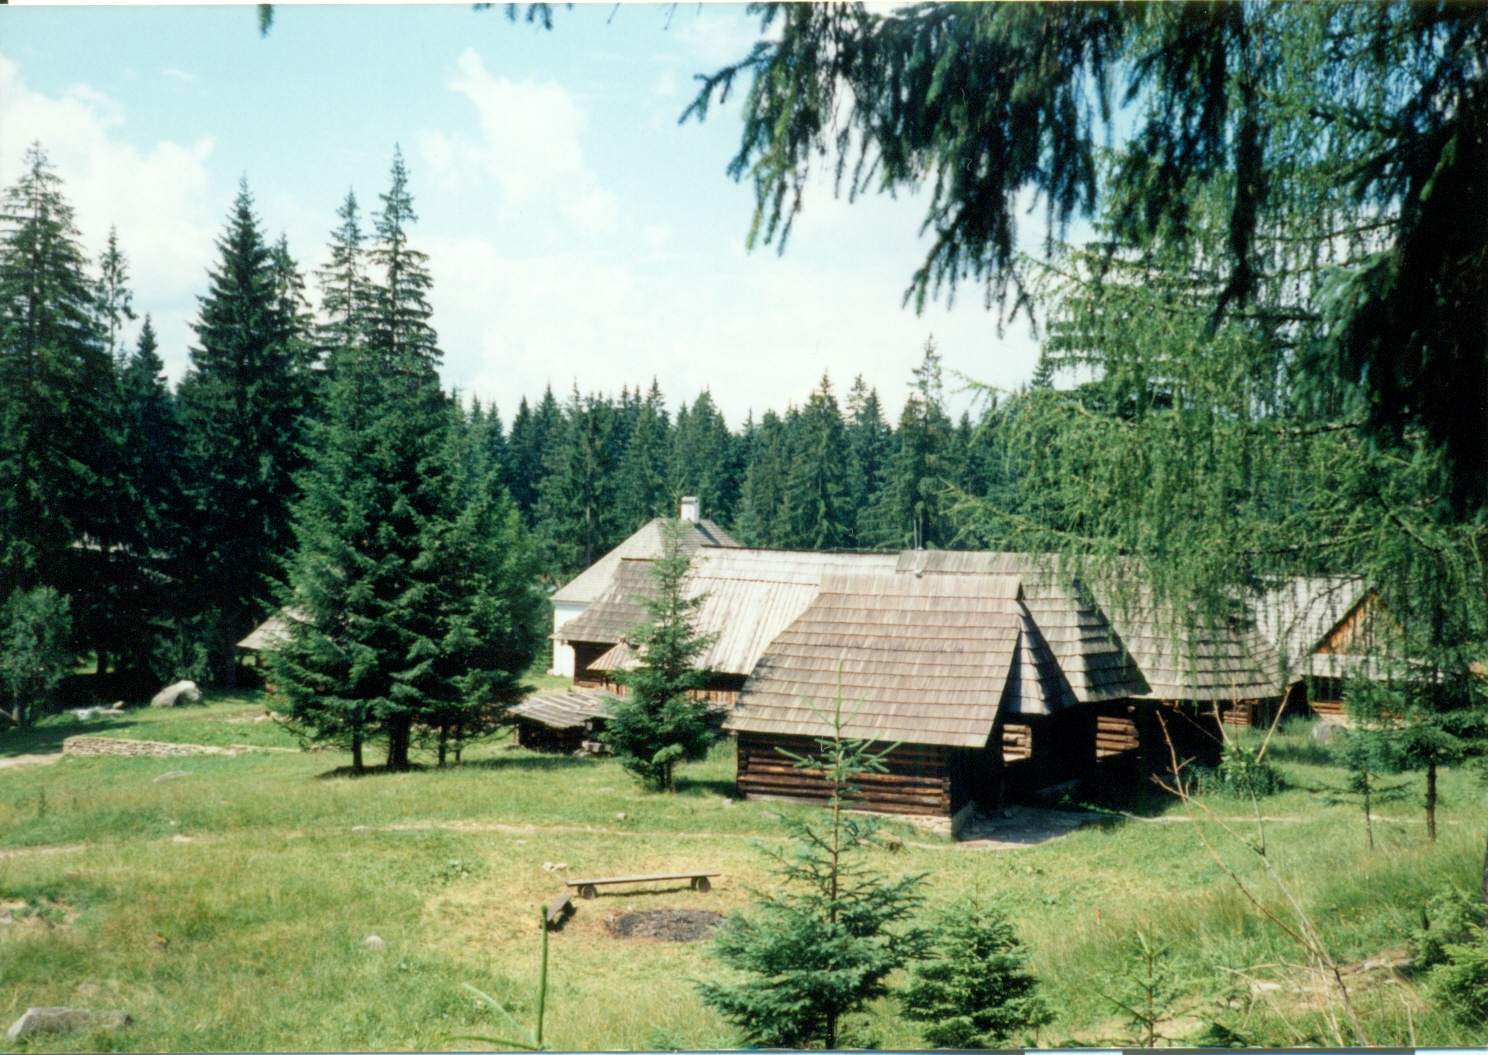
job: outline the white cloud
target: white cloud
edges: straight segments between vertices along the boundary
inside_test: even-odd
[[[143,149],[125,137],[126,112],[115,100],[83,84],[70,87],[57,96],[47,95],[29,88],[17,63],[0,54],[0,185],[12,186],[20,172],[25,151],[32,142],[40,142],[63,181],[64,191],[73,205],[87,251],[94,256],[102,249],[110,225],[117,227],[121,246],[129,258],[137,313],[152,312],[171,373],[179,374],[190,335],[187,324],[195,309],[194,298],[213,251],[214,216],[210,201],[207,163],[214,146],[209,137],[185,145],[165,139]]]
[[[416,146],[436,177],[446,188],[466,188],[472,176],[493,180],[506,207],[551,206],[582,233],[609,233],[617,227],[620,206],[612,193],[605,189],[585,159],[582,141],[589,117],[567,90],[554,81],[516,81],[491,74],[476,51],[468,48],[458,59],[456,75],[447,86],[474,104],[481,136],[478,141],[436,130],[425,130],[416,136]]]
[[[653,86],[653,95],[665,98],[673,96],[676,91],[676,79],[673,73],[669,71],[664,71],[658,77]]]
[[[508,422],[520,397],[535,399],[549,383],[561,400],[576,382],[581,390],[611,392],[658,378],[670,403],[692,399],[709,388],[732,424],[739,425],[746,414],[803,402],[825,369],[841,399],[858,372],[879,389],[888,414],[897,416],[926,337],[933,333],[944,358],[949,390],[959,387],[953,372],[1010,388],[1027,379],[1036,358],[1036,346],[1020,328],[998,340],[993,317],[969,301],[952,312],[933,305],[922,318],[896,307],[904,276],[889,269],[826,266],[765,254],[648,262],[632,257],[603,258],[590,252],[511,257],[487,239],[465,236],[428,239],[434,282],[433,303],[444,350],[446,383],[497,403]],[[957,412],[968,400],[957,396],[952,403]]]
[[[165,67],[160,70],[161,75],[171,79],[177,80],[186,83],[190,83],[196,80],[196,75],[180,69],[172,67]]]

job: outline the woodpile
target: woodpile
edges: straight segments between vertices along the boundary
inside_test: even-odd
[[[1005,764],[1030,759],[1033,752],[1033,732],[1031,727],[1024,723],[1008,723],[1003,726],[1002,735],[1002,760]]]
[[[1096,721],[1096,760],[1114,757],[1138,750],[1141,744],[1139,729],[1135,721],[1129,718],[1112,715],[1099,715]]]

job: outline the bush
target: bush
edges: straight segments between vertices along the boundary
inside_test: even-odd
[[[74,658],[70,643],[72,628],[69,600],[50,587],[41,587],[27,591],[15,590],[0,611],[0,691],[3,695],[6,716],[16,725],[27,725],[48,709]]]
[[[967,897],[945,912],[934,931],[938,937],[928,959],[913,968],[909,986],[901,996],[905,1017],[926,1024],[922,1034],[929,1045],[945,1048],[973,1049],[1001,1047],[1016,1035],[1034,1032],[1052,1020],[1052,1014],[1037,992],[1037,979],[1027,969],[1028,956],[1005,913],[998,906]]]
[[[1447,886],[1429,899],[1422,911],[1422,927],[1412,935],[1409,945],[1414,968],[1421,971],[1447,962],[1447,947],[1468,942],[1476,929],[1484,920],[1484,907],[1478,899],[1455,886]]]
[[[1465,1025],[1488,1025],[1488,928],[1474,925],[1465,941],[1445,945],[1442,951],[1443,961],[1431,972],[1431,986],[1440,1005]]]
[[[1261,798],[1276,794],[1285,789],[1286,783],[1279,770],[1240,745],[1227,742],[1218,767],[1198,771],[1197,790],[1202,794],[1222,794],[1245,798]]]

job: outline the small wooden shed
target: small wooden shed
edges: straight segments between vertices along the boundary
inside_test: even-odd
[[[608,693],[579,690],[560,690],[532,694],[507,712],[515,727],[517,745],[534,750],[570,754],[592,749],[607,718],[614,697]]]

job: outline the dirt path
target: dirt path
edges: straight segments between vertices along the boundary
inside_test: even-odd
[[[48,855],[81,851],[87,848],[84,844],[55,844],[5,849],[0,849],[0,860],[5,860],[23,857]]]
[[[29,754],[0,758],[0,770],[8,768],[26,765],[47,764],[54,763],[63,757],[62,752],[58,751],[54,753],[36,754]]]

